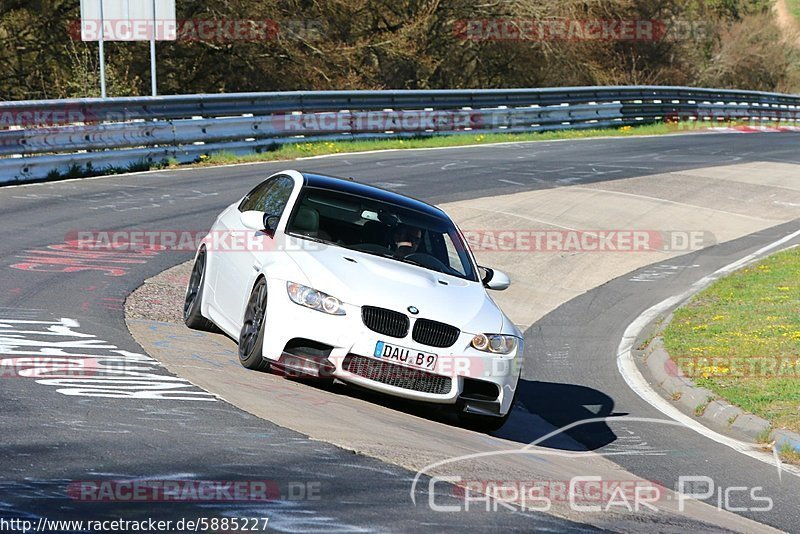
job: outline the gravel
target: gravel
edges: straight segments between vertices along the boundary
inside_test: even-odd
[[[183,323],[182,306],[192,267],[192,260],[165,271],[147,280],[126,299],[126,314],[127,318],[144,319],[172,323]]]

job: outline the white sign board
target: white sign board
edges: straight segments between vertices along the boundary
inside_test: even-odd
[[[171,41],[177,39],[177,28],[175,0],[81,0],[81,37],[83,41]]]

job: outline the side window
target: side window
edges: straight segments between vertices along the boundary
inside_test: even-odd
[[[278,176],[275,180],[269,190],[258,200],[258,210],[273,215],[281,216],[289,200],[294,186],[294,182],[291,178],[284,176]]]
[[[264,212],[273,215],[281,215],[289,199],[295,182],[290,178],[286,176],[280,176],[268,180],[264,182],[251,191],[243,200],[240,204],[238,209],[242,212],[252,210]]]
[[[272,178],[263,182],[257,186],[247,194],[240,204],[238,208],[240,212],[255,210],[257,210],[257,203],[259,198],[266,194],[275,182],[276,178]]]
[[[463,258],[459,255],[458,251],[449,234],[443,234],[443,239],[447,252],[447,260],[446,264],[460,274],[460,275],[465,276]]]

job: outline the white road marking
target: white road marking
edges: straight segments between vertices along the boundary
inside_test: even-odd
[[[481,168],[481,165],[476,165],[470,164],[470,160],[461,160],[457,161],[451,162],[445,164],[440,167],[440,170],[450,170],[454,168],[457,170],[464,170]]]
[[[650,170],[654,170],[654,167],[638,166],[634,166],[607,164],[595,164],[592,166],[599,167],[606,167],[624,169],[629,169]]]
[[[680,271],[687,269],[700,267],[695,264],[693,265],[658,265],[650,269],[648,269],[630,278],[629,281],[636,282],[653,282],[673,275]]]
[[[198,388],[183,378],[163,374],[163,365],[147,355],[121,350],[115,345],[89,334],[76,331],[80,326],[78,321],[68,318],[50,321],[1,318],[0,323],[0,377],[31,379],[39,384],[57,387],[57,393],[69,396],[162,400],[183,400],[216,401],[217,397]],[[54,340],[49,336],[56,336],[65,340]]]
[[[800,476],[800,467],[777,463],[774,454],[761,451],[753,444],[740,441],[712,430],[679,410],[651,387],[636,365],[632,352],[635,341],[643,329],[660,315],[699,292],[717,279],[759,259],[767,253],[800,236],[800,230],[788,235],[700,279],[684,292],[666,299],[650,308],[637,317],[626,329],[618,348],[617,364],[618,370],[629,387],[642,399],[668,417],[699,434],[749,457],[777,467],[796,476]]]
[[[569,231],[577,232],[581,232],[587,235],[598,237],[600,236],[599,231],[591,231],[563,225],[557,223],[535,218],[517,213],[494,209],[490,209],[482,208],[474,205],[470,205],[466,208],[478,211],[487,212],[506,215],[554,227]],[[668,253],[665,251],[648,247],[642,247],[653,252],[664,253]]]
[[[571,365],[570,362],[569,344],[564,344],[559,349],[545,354],[547,363],[551,365],[558,365],[563,367],[567,367]],[[600,412],[593,412],[596,414]]]
[[[599,171],[594,167],[596,166],[591,166],[591,174],[596,175],[615,174],[620,173],[623,171],[621,170],[603,171]]]
[[[388,189],[395,189],[402,188],[407,186],[407,184],[400,182],[379,182],[372,184],[378,187]]]
[[[519,218],[530,221],[572,231],[577,231],[580,229],[551,222],[517,213],[500,210],[481,208],[473,205],[469,205],[468,208],[478,211],[497,213]]]
[[[565,167],[567,168],[551,169],[538,169],[534,172],[539,173],[558,173],[575,169],[575,167]]]
[[[769,219],[722,210],[711,208],[705,206],[697,205],[674,201],[657,197],[632,193],[609,190],[599,188],[589,187],[574,186],[570,188],[576,190],[601,192],[606,193],[637,198],[686,207],[694,209],[698,209],[708,211],[744,218],[761,221],[773,222],[776,219]]]
[[[502,182],[513,185],[522,186],[526,185],[526,184],[518,182],[512,180],[504,179],[499,179],[496,181]]]

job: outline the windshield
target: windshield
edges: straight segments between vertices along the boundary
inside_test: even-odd
[[[438,272],[477,282],[476,273],[465,244],[452,221],[445,217],[437,217],[408,208],[374,199],[325,189],[305,188],[287,226],[287,233],[419,266]]]

